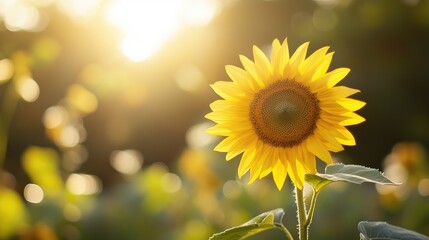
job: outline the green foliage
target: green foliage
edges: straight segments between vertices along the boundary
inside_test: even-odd
[[[0,231],[0,239],[7,239],[25,226],[26,222],[26,210],[24,205],[21,199],[18,194],[14,191],[0,186],[0,214],[1,218]]]
[[[363,221],[358,224],[358,228],[360,232],[360,240],[371,240],[375,239],[382,240],[398,240],[402,239],[411,240],[429,240],[427,236],[399,227],[389,224],[385,222],[371,222]]]
[[[399,185],[393,182],[376,169],[369,168],[364,166],[356,165],[333,164],[326,166],[324,174],[318,173],[315,175],[306,174],[306,181],[313,187],[316,192],[318,192],[324,187],[333,182],[343,181],[356,184],[361,184],[367,182],[379,184],[384,185]]]
[[[209,238],[209,240],[240,240],[264,231],[271,229],[276,228],[282,225],[281,222],[284,214],[284,210],[279,208],[268,212],[263,213],[253,218],[247,222],[239,226],[228,229],[223,232],[216,234]]]
[[[59,158],[58,154],[54,150],[50,148],[46,148],[31,146],[24,151],[22,158],[22,164],[24,169],[30,178],[33,182],[41,187],[48,196],[56,196],[62,193],[64,186],[63,180],[61,179],[59,167]]]

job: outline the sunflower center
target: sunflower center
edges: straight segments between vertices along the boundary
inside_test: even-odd
[[[319,117],[320,111],[319,102],[315,94],[311,93],[309,88],[297,82],[289,80],[282,80],[274,83],[256,94],[250,106],[250,119],[256,133],[261,140],[270,145],[280,147],[291,147],[299,144],[312,134],[316,127],[316,123]]]

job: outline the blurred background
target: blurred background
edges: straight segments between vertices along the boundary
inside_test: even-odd
[[[0,0],[0,239],[95,239],[101,236],[105,239],[206,239],[214,233],[242,223],[262,212],[281,207],[286,209],[285,223],[292,232],[296,229],[295,210],[290,183],[279,193],[269,177],[247,187],[245,178],[238,181],[236,174],[238,159],[226,163],[224,156],[211,150],[220,139],[206,135],[204,130],[211,125],[203,116],[210,111],[208,105],[217,98],[208,85],[214,82],[228,79],[224,69],[225,64],[240,65],[238,55],[252,56],[252,44],[268,52],[273,38],[287,38],[293,52],[302,42],[311,41],[309,53],[328,44],[335,53],[331,68],[348,67],[352,70],[342,84],[362,90],[355,97],[368,103],[359,113],[368,121],[350,128],[358,144],[334,155],[338,162],[358,164],[381,169],[393,180],[404,183],[399,187],[357,186],[335,183],[320,194],[310,235],[317,239],[349,239],[358,237],[357,224],[360,220],[385,221],[429,235],[429,174],[427,150],[429,142],[429,80],[427,72],[429,52],[429,0],[306,0],[302,1],[280,0]],[[281,238],[282,234],[274,230],[256,236],[251,239]]]

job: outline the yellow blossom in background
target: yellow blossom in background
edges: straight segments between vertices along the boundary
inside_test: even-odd
[[[243,56],[239,56],[244,69],[234,66],[226,65],[226,72],[233,81],[220,81],[211,85],[215,92],[224,99],[213,102],[210,106],[213,111],[205,116],[217,124],[207,130],[210,134],[223,136],[227,137],[215,147],[215,151],[226,152],[226,159],[229,160],[243,153],[238,169],[239,178],[250,170],[250,177],[249,184],[272,173],[275,182],[279,190],[283,187],[287,174],[299,189],[303,188],[306,173],[316,173],[316,157],[329,164],[333,162],[330,153],[344,150],[343,145],[355,145],[355,138],[345,127],[363,122],[364,118],[354,113],[365,105],[365,103],[348,97],[360,91],[343,86],[335,86],[351,71],[346,68],[340,68],[327,72],[333,56],[333,52],[328,53],[328,47],[323,47],[306,58],[309,42],[302,44],[290,57],[287,39],[281,44],[277,39],[272,42],[271,62],[257,46],[253,47],[254,62]]]

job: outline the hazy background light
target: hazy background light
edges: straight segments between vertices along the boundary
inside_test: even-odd
[[[101,181],[96,176],[92,175],[84,174],[79,174],[75,173],[70,175],[67,179],[66,184],[67,189],[72,193],[78,195],[90,195],[95,194],[101,191],[102,189]]]
[[[81,145],[77,145],[77,146],[67,150],[63,153],[62,160],[63,160],[62,164],[65,170],[72,172],[73,172],[80,168],[81,165],[87,160],[88,156],[88,151],[85,147]]]
[[[167,192],[172,193],[179,191],[182,185],[182,182],[179,176],[173,173],[167,173],[163,175],[161,179],[161,185],[163,189]]]
[[[421,196],[429,196],[429,178],[424,178],[420,180],[418,184],[418,191]]]
[[[24,100],[28,102],[33,102],[37,100],[39,96],[40,92],[39,86],[35,80],[30,77],[26,76],[28,77],[23,77],[19,79],[16,83],[16,90],[18,93],[22,98]]]
[[[63,106],[52,106],[45,110],[43,117],[43,123],[46,128],[51,129],[58,127],[61,125],[66,121],[67,117],[67,113]]]
[[[119,48],[122,53],[130,60],[136,62],[140,62],[149,58],[153,55],[182,27],[186,25],[204,25],[209,23],[219,10],[219,4],[213,0],[168,0],[146,1],[120,0],[113,0],[106,6],[105,17],[107,21],[118,29],[122,35]]]
[[[35,6],[42,8],[47,7],[51,5],[57,1],[59,0],[28,0],[26,1],[34,5]]]
[[[130,0],[114,0],[107,6],[106,15],[108,22],[117,27],[122,32],[123,36],[120,48],[123,54],[131,60],[137,62],[145,60],[157,51],[166,40],[178,30],[180,14],[183,6],[183,1],[179,0],[136,1]]]
[[[4,82],[8,80],[12,77],[14,71],[14,67],[12,61],[8,59],[4,59],[0,60],[0,83]]]
[[[190,24],[191,25],[197,25],[202,26],[208,24],[212,19],[218,12],[220,7],[218,3],[216,1],[212,0],[188,0],[188,2],[186,10],[185,19],[186,23]]]
[[[6,28],[10,31],[18,31],[22,30],[27,31],[31,31],[37,27],[39,23],[40,17],[40,13],[38,9],[33,6],[19,2],[15,2],[15,3],[8,6],[4,13],[4,21]]]
[[[66,204],[63,209],[63,215],[65,219],[71,222],[76,222],[80,220],[82,215],[81,211],[76,205],[72,204]]]
[[[44,197],[44,193],[41,187],[35,184],[27,184],[24,189],[24,197],[28,202],[38,204],[36,203],[40,203],[43,199]]]
[[[131,175],[137,173],[141,168],[143,164],[143,158],[140,152],[136,150],[133,150],[129,149],[131,150],[115,151],[112,153],[110,158],[110,162],[113,168],[119,172],[126,175]]]
[[[75,127],[70,125],[65,127],[61,130],[61,133],[59,139],[60,144],[65,147],[71,147],[69,148],[76,146],[80,141],[80,137],[78,129]]]
[[[222,190],[225,197],[229,199],[235,199],[239,197],[241,195],[242,191],[242,184],[239,182],[235,180],[229,180],[224,183]]]
[[[313,14],[313,23],[315,28],[322,31],[327,31],[332,30],[337,26],[338,22],[338,17],[335,11],[324,9],[317,9]]]
[[[175,77],[177,85],[182,89],[189,92],[197,92],[203,88],[204,86],[205,88],[207,83],[206,81],[206,77],[202,71],[196,66],[191,64],[186,64],[188,65],[181,66],[178,70]]]
[[[100,6],[101,0],[58,0],[57,5],[59,9],[63,12],[67,14],[75,19],[81,20],[85,20],[88,19],[93,16],[98,12]]]
[[[208,122],[204,122],[193,126],[187,130],[186,135],[186,140],[189,147],[194,148],[201,148],[205,147],[211,143],[217,138],[215,137],[210,135],[205,132],[207,128],[208,128],[214,124]]]

